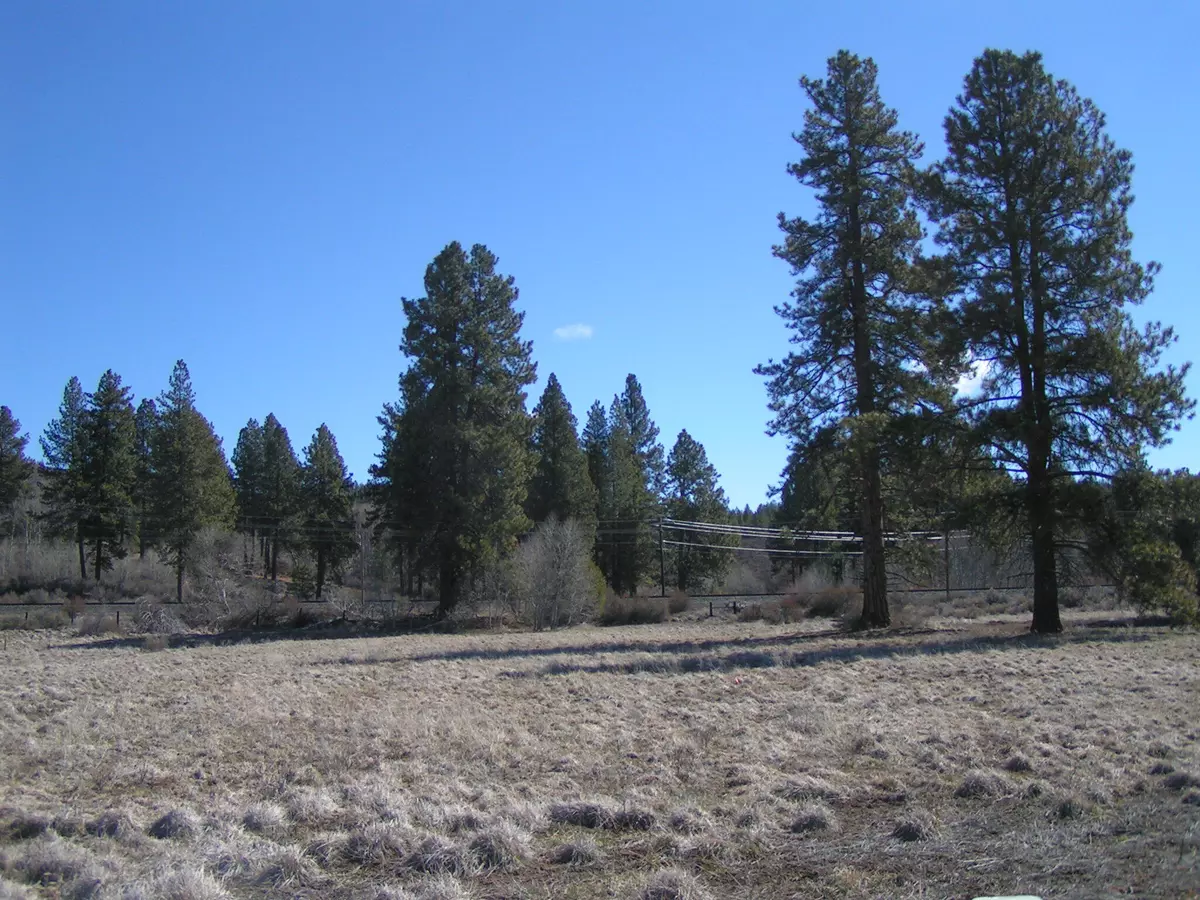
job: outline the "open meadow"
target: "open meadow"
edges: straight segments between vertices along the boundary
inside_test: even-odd
[[[332,898],[926,898],[1026,892],[1044,897],[1193,897],[1200,882],[1200,636],[1075,613],[1062,637],[1030,637],[1024,616],[976,622],[935,619],[918,628],[853,636],[825,623],[701,622],[555,632],[216,642],[199,639],[165,649],[162,639],[73,636],[64,631],[9,631],[0,642],[0,897],[209,898],[327,897]]]

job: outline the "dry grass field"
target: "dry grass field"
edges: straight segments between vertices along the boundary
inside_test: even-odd
[[[990,893],[1029,893],[1047,897],[1195,897],[1200,881],[1200,636],[1102,621],[1076,614],[1061,638],[1027,637],[1024,617],[975,622],[934,620],[921,628],[869,635],[840,634],[829,623],[701,622],[560,632],[248,642],[161,648],[162,642],[11,630],[0,642],[0,898],[428,898],[967,898]]]

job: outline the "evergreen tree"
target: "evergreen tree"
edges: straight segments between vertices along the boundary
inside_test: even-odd
[[[130,389],[122,385],[120,376],[110,369],[102,375],[95,393],[91,395],[86,420],[87,437],[85,444],[82,477],[84,514],[83,531],[90,542],[95,580],[100,580],[102,572],[111,568],[113,559],[125,557],[125,540],[131,529],[134,513],[134,496],[137,474],[136,427]]]
[[[665,474],[664,449],[658,440],[659,430],[651,418],[640,384],[634,374],[630,373],[626,379],[625,390],[616,398],[612,410],[614,415],[619,415],[629,435],[635,453],[643,470],[643,478],[650,500],[656,500],[663,495]]]
[[[1127,311],[1150,294],[1157,265],[1143,266],[1132,259],[1127,213],[1131,202],[1131,154],[1117,148],[1105,132],[1105,118],[1091,102],[1045,71],[1039,54],[989,50],[977,59],[945,124],[948,156],[933,168],[925,184],[931,212],[941,223],[938,238],[962,295],[957,320],[967,356],[990,366],[978,397],[963,405],[976,437],[997,462],[1017,477],[1034,566],[1034,632],[1060,631],[1057,549],[1061,540],[1077,531],[1071,498],[1080,478],[1106,479],[1123,470],[1140,468],[1146,446],[1160,446],[1194,404],[1183,395],[1186,369],[1158,368],[1163,350],[1175,340],[1171,329],[1152,322],[1139,332]]]
[[[718,486],[719,475],[708,459],[704,447],[684,429],[679,435],[665,463],[666,491],[665,503],[667,515],[673,519],[725,525],[731,519],[723,489]],[[728,569],[732,557],[726,548],[736,546],[737,538],[727,535],[701,532],[684,532],[688,535],[673,551],[676,584],[681,590],[688,591],[708,580],[718,578]]]
[[[51,533],[74,541],[77,547],[81,579],[87,577],[87,570],[83,521],[85,516],[85,491],[84,472],[88,436],[87,413],[88,400],[77,377],[72,377],[65,388],[58,417],[49,423],[40,441],[45,464],[45,481],[44,494],[47,524]]]
[[[287,431],[272,413],[266,417],[262,427],[262,492],[261,515],[266,543],[264,557],[264,575],[269,574],[273,582],[278,580],[278,555],[282,546],[286,546],[291,528],[300,512],[299,484],[300,468]]]
[[[238,527],[249,540],[249,550],[244,546],[245,561],[248,566],[258,536],[264,527],[265,515],[265,460],[264,429],[255,418],[251,418],[240,431],[231,459],[234,475],[234,484],[238,513]]]
[[[134,446],[135,464],[134,488],[132,496],[137,522],[139,557],[144,559],[147,547],[152,545],[155,540],[152,519],[153,487],[154,480],[153,459],[154,434],[158,424],[158,411],[153,399],[142,399],[135,412],[135,442]]]
[[[785,432],[796,444],[805,444],[816,430],[835,425],[845,436],[844,446],[854,457],[863,550],[863,627],[889,624],[885,562],[883,469],[888,433],[897,418],[933,400],[924,307],[917,297],[914,261],[923,235],[912,201],[910,174],[923,149],[916,137],[897,128],[897,115],[880,99],[875,63],[842,51],[829,60],[826,80],[802,79],[801,84],[812,106],[796,139],[805,153],[800,162],[789,166],[789,173],[815,191],[819,212],[813,220],[778,218],[786,240],[773,251],[800,277],[790,300],[775,309],[790,328],[796,349],[779,363],[771,361],[756,370],[769,378],[771,433]]]
[[[519,339],[523,315],[513,308],[518,295],[513,278],[496,273],[497,258],[483,245],[474,245],[469,255],[457,242],[449,244],[425,271],[426,297],[402,300],[407,320],[401,350],[412,362],[401,377],[399,405],[385,407],[384,448],[374,472],[377,520],[393,523],[392,538],[411,539],[422,566],[437,572],[439,583],[439,615],[449,614],[462,594],[463,579],[497,554],[507,551],[530,525],[523,509],[532,468],[529,415],[525,411],[526,387],[536,379],[530,343]]]
[[[328,573],[339,575],[344,564],[356,551],[352,514],[354,486],[339,452],[335,438],[326,425],[321,424],[305,451],[300,481],[305,540],[316,561],[315,595],[319,600]]]
[[[556,376],[551,372],[542,396],[533,412],[532,450],[536,461],[527,502],[527,513],[535,524],[554,518],[577,521],[585,540],[591,545],[595,535],[597,512],[597,493],[589,474],[588,457],[580,445],[576,419]]]
[[[182,602],[184,577],[193,548],[201,530],[207,526],[227,526],[232,524],[235,502],[230,476],[220,441],[209,422],[196,409],[194,392],[186,364],[180,359],[175,366],[167,389],[158,400],[158,424],[153,433],[153,455],[152,518],[161,551],[176,573],[178,602]]]
[[[594,548],[594,561],[609,583],[613,583],[613,575],[615,563],[616,541],[620,538],[616,521],[614,484],[609,455],[609,424],[606,410],[599,401],[595,401],[589,409],[581,440],[587,466],[588,475],[596,495],[598,527]]]
[[[20,434],[20,424],[7,406],[0,406],[0,517],[8,519],[18,500],[24,492],[32,473],[32,465],[23,453],[28,441],[28,436]]]

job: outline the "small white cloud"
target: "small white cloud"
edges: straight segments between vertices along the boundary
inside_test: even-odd
[[[955,386],[957,395],[971,395],[976,393],[980,390],[983,380],[987,377],[991,367],[989,361],[985,360],[973,364],[968,372],[961,376]]]
[[[554,335],[556,339],[563,341],[587,340],[593,336],[593,326],[581,323],[577,323],[559,327],[553,330]]]

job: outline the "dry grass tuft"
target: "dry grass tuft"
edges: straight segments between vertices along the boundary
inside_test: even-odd
[[[178,868],[162,875],[151,882],[145,896],[154,900],[228,900],[231,896],[218,880],[200,869],[192,868]]]
[[[611,828],[616,830],[637,831],[648,831],[655,827],[656,819],[654,813],[647,809],[636,807],[626,806],[614,814]]]
[[[469,889],[461,883],[458,879],[448,875],[440,875],[424,881],[415,887],[415,900],[470,900],[474,896]]]
[[[262,860],[256,876],[256,881],[260,884],[269,884],[276,888],[284,888],[296,886],[311,886],[320,881],[321,875],[315,862],[299,846],[289,845],[273,850]]]
[[[181,839],[192,838],[199,832],[201,825],[201,819],[191,810],[181,808],[171,810],[152,823],[147,830],[148,835],[157,839]]]
[[[640,900],[706,900],[710,895],[705,891],[696,877],[689,872],[677,868],[663,869],[651,876],[640,894]]]
[[[92,869],[92,858],[86,851],[50,833],[37,838],[24,846],[11,867],[21,874],[26,881],[32,883],[63,883],[85,878]]]
[[[1073,820],[1081,817],[1086,813],[1087,808],[1083,801],[1073,795],[1062,798],[1055,807],[1055,815],[1061,820]]]
[[[469,874],[472,868],[461,847],[446,839],[432,834],[423,840],[405,859],[404,865],[414,871],[432,875],[446,874],[459,876]]]
[[[579,867],[595,864],[602,860],[602,855],[595,842],[588,838],[583,838],[578,840],[562,844],[554,848],[549,855],[550,862],[561,865],[567,865]]]
[[[93,836],[120,839],[128,839],[138,834],[139,829],[132,819],[127,813],[117,810],[107,810],[95,819],[87,823],[85,827],[87,833]]]
[[[245,812],[242,818],[242,825],[250,832],[266,835],[276,835],[282,833],[287,827],[287,816],[285,810],[277,804],[268,802],[252,804]]]
[[[709,823],[703,813],[694,809],[679,809],[672,811],[668,819],[669,828],[682,834],[697,834],[709,828]]]
[[[893,837],[906,842],[922,841],[930,839],[936,834],[936,824],[933,815],[926,810],[918,809],[912,809],[896,820],[892,833]]]
[[[28,889],[5,878],[0,875],[0,900],[33,900],[34,896]]]
[[[832,810],[824,804],[810,804],[801,809],[799,813],[794,817],[789,825],[788,830],[796,834],[804,834],[816,832],[835,831],[837,827],[837,820]]]
[[[49,819],[39,815],[16,812],[9,819],[7,827],[8,836],[10,840],[27,840],[44,834],[52,827]]]
[[[1007,779],[997,773],[980,770],[971,770],[965,776],[955,792],[955,797],[968,799],[991,798],[1003,796],[1012,792],[1013,786]]]
[[[1033,767],[1031,761],[1024,754],[1016,753],[1011,756],[1004,762],[1003,767],[1007,771],[1015,773],[1027,773],[1032,771]]]
[[[615,821],[615,816],[612,810],[603,804],[588,802],[556,803],[549,808],[549,818],[552,823],[563,824],[592,829],[613,828]]]
[[[355,829],[339,848],[343,857],[349,861],[365,867],[376,867],[394,863],[398,864],[408,853],[408,845],[407,834],[396,826],[384,823],[373,824]]]
[[[468,844],[468,851],[482,872],[506,871],[513,869],[529,854],[529,837],[507,822],[501,822],[476,834]]]
[[[1163,786],[1170,790],[1183,790],[1189,788],[1193,788],[1200,787],[1200,778],[1188,772],[1181,771],[1168,775],[1163,781]]]
[[[809,775],[800,775],[790,780],[775,790],[776,795],[790,801],[799,801],[820,800],[836,804],[844,800],[844,793],[824,779]]]

